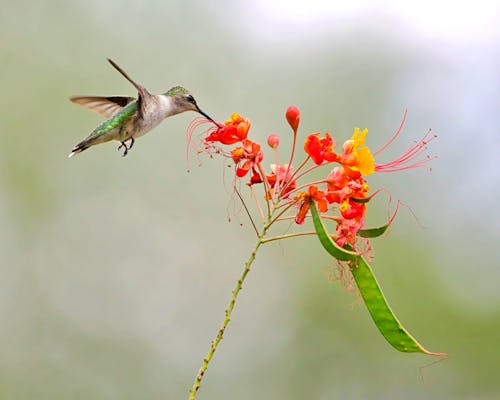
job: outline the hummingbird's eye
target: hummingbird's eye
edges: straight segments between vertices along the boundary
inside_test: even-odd
[[[187,95],[186,98],[189,102],[194,103],[195,103],[195,100],[193,96],[191,95]]]

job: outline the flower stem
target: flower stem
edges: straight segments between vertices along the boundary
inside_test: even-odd
[[[271,200],[267,199],[267,194],[268,194],[270,190],[270,186],[267,178],[262,167],[261,163],[258,163],[257,166],[259,172],[262,178],[263,184],[264,184],[264,188],[266,195],[267,214],[268,220],[271,216],[271,212],[270,201]]]
[[[258,240],[245,264],[243,271],[232,293],[232,296],[228,306],[225,311],[225,317],[220,327],[216,337],[212,342],[209,350],[203,361],[189,394],[189,400],[196,400],[196,395],[201,385],[202,379],[216,350],[231,319],[231,315],[235,305],[237,297],[242,288],[244,282],[252,264],[255,259],[258,248],[263,244],[263,238],[269,225],[265,225],[261,235],[259,235]]]
[[[273,241],[285,239],[302,236],[316,235],[316,231],[309,231],[305,232],[300,232],[270,237],[266,239],[262,239],[262,244],[267,243]]]

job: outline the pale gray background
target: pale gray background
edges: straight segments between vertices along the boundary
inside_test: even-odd
[[[411,207],[425,229],[403,207],[389,235],[376,241],[374,269],[390,302],[405,325],[428,349],[449,352],[450,359],[422,370],[423,382],[418,368],[434,360],[426,356],[401,354],[392,349],[376,330],[363,305],[354,305],[357,297],[327,279],[334,267],[313,238],[262,247],[237,305],[233,320],[207,375],[199,399],[495,399],[499,394],[498,374],[500,313],[499,270],[499,155],[500,54],[499,3],[414,2],[351,2],[347,8],[316,1],[260,2],[150,1],[55,1],[20,1],[1,3],[0,24],[0,137],[0,398],[5,399],[184,399],[218,326],[231,291],[255,239],[244,215],[227,223],[228,196],[224,189],[221,161],[206,159],[187,174],[185,131],[194,114],[184,114],[171,119],[138,142],[129,156],[123,159],[112,144],[103,145],[68,161],[66,154],[101,121],[97,115],[66,101],[73,94],[136,94],[131,86],[104,61],[109,56],[153,92],[162,92],[177,83],[191,89],[206,112],[222,121],[236,110],[252,120],[252,136],[262,142],[270,131],[280,133],[285,151],[289,130],[283,117],[286,106],[296,103],[302,110],[301,132],[329,131],[341,141],[350,136],[353,126],[369,127],[368,144],[377,149],[399,124],[404,108],[410,110],[404,135],[380,159],[387,162],[430,127],[440,136],[429,151],[438,156],[431,168],[373,177],[371,184],[386,188]],[[382,200],[370,215],[374,223],[383,221],[386,204]]]

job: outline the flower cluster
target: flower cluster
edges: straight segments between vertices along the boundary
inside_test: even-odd
[[[340,164],[332,169],[324,181],[327,189],[322,198],[313,200],[318,201],[318,210],[323,211],[327,210],[325,203],[337,205],[340,215],[337,219],[337,243],[342,246],[346,243],[354,247],[356,240],[356,232],[364,226],[367,197],[369,188],[364,177],[373,172],[375,168],[374,159],[369,148],[364,145],[367,128],[362,131],[356,127],[351,138],[343,143],[341,154],[334,151],[334,142],[328,132],[321,139],[319,133],[315,133],[308,136],[304,145],[305,152],[309,155],[316,165],[335,163]],[[295,220],[299,223],[303,223],[303,219]]]
[[[286,111],[285,116],[293,132],[293,147],[287,163],[280,164],[278,154],[280,138],[277,134],[270,134],[267,139],[267,143],[274,153],[275,163],[270,164],[270,172],[266,173],[263,165],[264,155],[260,144],[249,139],[250,121],[235,113],[226,121],[212,126],[202,140],[202,147],[210,154],[219,153],[233,160],[235,167],[235,179],[245,178],[251,170],[250,178],[246,185],[262,184],[265,192],[264,199],[267,203],[269,218],[274,212],[278,214],[277,220],[290,218],[285,211],[293,210],[293,218],[298,225],[303,224],[308,216],[313,201],[323,217],[336,222],[336,241],[339,246],[348,246],[355,249],[359,230],[364,228],[367,205],[372,197],[366,178],[374,172],[392,172],[420,166],[428,162],[430,158],[418,158],[425,149],[427,144],[434,136],[429,132],[401,156],[386,164],[376,164],[374,157],[394,141],[401,131],[403,123],[386,145],[374,153],[364,144],[368,130],[355,128],[352,137],[339,146],[328,132],[324,133],[317,132],[309,134],[304,140],[303,149],[305,154],[303,160],[294,168],[294,160],[298,130],[300,122],[300,109],[291,105]],[[307,178],[314,169],[329,168],[323,179],[307,182]],[[238,145],[229,151],[223,146]]]
[[[214,142],[218,142],[225,145],[229,145],[237,143],[242,141],[246,139],[248,132],[250,128],[250,121],[243,119],[238,113],[233,113],[230,119],[226,120],[224,124],[217,125],[217,129],[213,130],[210,134],[205,140],[207,143]]]

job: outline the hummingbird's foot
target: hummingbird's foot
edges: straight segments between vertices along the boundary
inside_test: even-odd
[[[127,155],[129,150],[132,148],[135,142],[135,140],[134,138],[130,138],[130,143],[127,147],[126,141],[127,143],[128,140],[123,141],[119,147],[118,148],[119,151],[123,146],[124,150],[123,157]]]
[[[118,150],[121,150],[121,148],[124,148],[123,157],[127,155],[128,153],[129,148],[125,142],[121,142],[121,144],[118,148]]]

